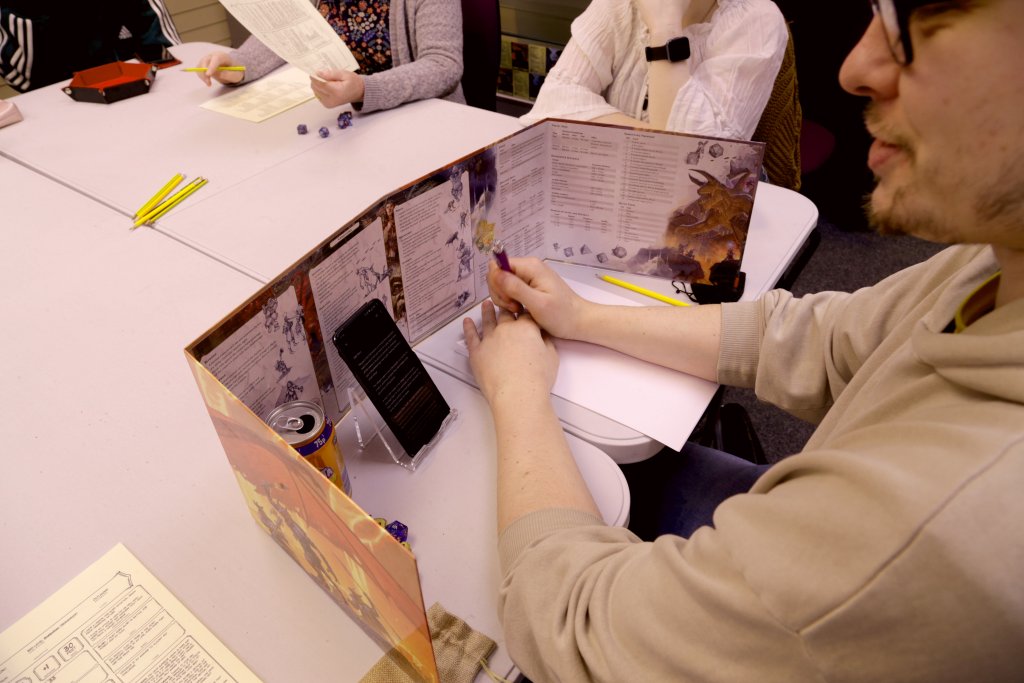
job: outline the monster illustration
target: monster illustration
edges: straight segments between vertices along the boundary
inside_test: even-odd
[[[264,326],[267,331],[275,331],[279,329],[278,315],[277,310],[278,302],[276,298],[270,297],[262,309],[262,311],[264,318]]]
[[[372,293],[376,288],[378,284],[390,276],[391,272],[391,268],[384,268],[379,272],[374,270],[372,266],[363,266],[356,269],[359,280],[359,286],[363,293],[367,295]]]
[[[453,167],[450,179],[451,183],[451,194],[455,203],[462,199],[461,198],[463,194],[462,168],[458,166]]]
[[[275,370],[279,373],[278,378],[278,382],[288,374],[290,373],[292,368],[284,361],[284,349],[279,347],[279,358],[275,364]]]
[[[460,281],[472,274],[472,266],[473,256],[472,251],[469,247],[456,231],[445,242],[446,246],[451,246],[456,249],[458,260],[458,269],[456,281]]]
[[[286,385],[286,389],[284,397],[285,402],[297,400],[299,399],[305,387],[297,384],[289,379]]]
[[[294,315],[284,314],[283,333],[290,353],[294,353],[294,349],[298,346],[299,342],[305,340],[305,331],[303,325],[303,315],[301,307],[296,309]]]
[[[690,179],[698,186],[698,198],[687,206],[676,209],[670,217],[665,236],[666,245],[678,247],[690,243],[694,237],[720,235],[738,244],[744,243],[754,199],[745,189],[744,184],[751,171],[744,171],[727,183],[721,182],[707,172],[697,169],[693,173],[700,174],[704,179],[690,175]]]
[[[744,245],[754,198],[747,188],[747,180],[753,175],[747,168],[723,182],[704,171],[695,169],[689,178],[699,187],[697,200],[675,210],[670,216],[665,234],[665,244],[671,255],[666,264],[674,277],[690,281],[701,281],[715,264],[722,261],[739,261],[732,250],[738,245]]]
[[[705,147],[707,144],[706,140],[699,141],[695,150],[687,154],[686,161],[687,165],[695,166],[699,164]]]

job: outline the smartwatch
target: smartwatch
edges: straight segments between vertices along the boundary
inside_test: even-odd
[[[650,62],[661,60],[667,60],[672,63],[687,60],[690,56],[690,45],[687,37],[677,37],[668,41],[665,45],[656,47],[645,47],[645,53],[646,61]]]

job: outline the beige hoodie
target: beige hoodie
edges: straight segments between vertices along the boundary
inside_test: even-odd
[[[532,680],[677,681],[1024,681],[1024,494],[1024,300],[988,313],[959,334],[942,333],[962,301],[997,268],[989,247],[958,246],[856,294],[826,293],[795,299],[785,291],[770,292],[762,301],[724,306],[720,381],[755,388],[760,397],[820,424],[804,450],[772,467],[747,494],[730,498],[715,511],[715,526],[699,529],[689,540],[669,535],[644,544],[626,530],[604,527],[593,517],[562,510],[539,511],[513,524],[499,540],[505,574],[500,605],[510,654]]]

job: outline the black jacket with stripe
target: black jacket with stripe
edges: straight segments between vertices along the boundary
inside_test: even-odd
[[[146,61],[158,60],[164,48],[181,42],[163,0],[105,0],[93,3],[77,0],[0,0],[0,76],[13,87],[22,92],[71,78],[74,72],[111,62],[138,57]]]

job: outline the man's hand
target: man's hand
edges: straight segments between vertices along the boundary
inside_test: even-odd
[[[365,90],[362,76],[349,71],[337,69],[338,70],[319,70],[316,75],[320,80],[310,78],[311,87],[314,94],[323,106],[327,108],[332,108],[355,102],[362,102]]]
[[[497,402],[513,406],[523,401],[547,402],[557,375],[558,357],[551,339],[543,333],[527,312],[515,317],[506,310],[496,309],[490,301],[481,303],[481,329],[477,329],[473,321],[467,318],[462,321],[471,366],[479,387],[493,409]]]
[[[499,307],[513,313],[521,313],[525,308],[540,327],[554,336],[573,339],[578,337],[578,327],[585,309],[593,304],[579,297],[552,269],[537,258],[511,258],[510,263],[513,273],[505,272],[491,261],[487,278],[492,301]]]
[[[206,72],[197,72],[197,76],[209,87],[214,80],[224,85],[236,84],[242,81],[245,75],[244,71],[220,71],[217,67],[226,66],[237,66],[226,52],[216,51],[206,55],[199,60],[196,67],[205,68]]]

